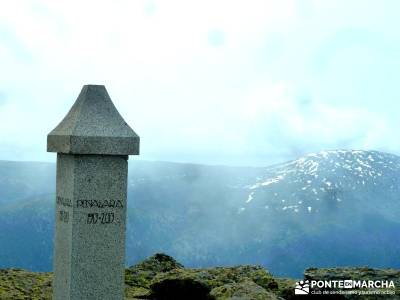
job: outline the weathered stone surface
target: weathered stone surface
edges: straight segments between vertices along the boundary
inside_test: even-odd
[[[58,154],[57,167],[57,191],[54,269],[55,274],[54,285],[54,299],[122,299],[124,285],[123,281],[124,269],[125,247],[126,210],[127,176],[127,158],[122,156],[73,155]]]
[[[172,257],[163,253],[157,253],[152,256],[138,264],[127,269],[132,272],[139,272],[141,271],[152,272],[155,276],[157,273],[166,272],[176,269],[182,269],[185,267],[178,262]]]
[[[158,253],[136,265],[126,269],[125,274],[125,282],[127,286],[126,291],[126,296],[132,298],[141,298],[149,297],[151,293],[150,286],[153,280],[157,275],[161,273],[170,271],[174,269],[181,269],[184,267],[169,255]]]
[[[72,108],[59,125],[48,135],[47,142],[47,151],[52,152],[72,154],[91,154],[114,155],[124,155],[139,154],[139,137],[129,126],[124,120],[119,113],[112,102],[104,86],[100,85],[85,85]]]
[[[272,300],[283,299],[279,298],[274,294],[261,287],[252,281],[250,280],[244,280],[237,283],[226,284],[222,286],[213,289],[209,294],[217,300]]]
[[[175,297],[184,297],[181,299],[190,299],[196,295],[201,295],[202,298],[195,299],[215,299],[210,293],[213,289],[227,284],[234,285],[245,280],[252,281],[263,289],[270,290],[276,290],[279,286],[270,273],[261,267],[257,266],[238,266],[236,267],[220,267],[205,269],[175,269],[165,273],[161,273],[154,277],[153,282],[150,287],[152,291],[152,296],[156,299],[164,299],[162,295],[168,294],[171,300]]]
[[[96,300],[100,299],[121,300],[124,294],[124,278],[127,186],[127,154],[138,154],[139,146],[139,138],[120,116],[103,86],[88,85],[83,88],[77,100],[66,117],[48,136],[48,151],[58,152],[57,159],[56,220],[54,255],[54,263],[53,300]]]

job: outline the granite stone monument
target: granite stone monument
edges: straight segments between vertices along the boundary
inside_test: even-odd
[[[47,137],[47,152],[57,152],[56,213],[54,256],[53,300],[103,300],[123,299],[124,295],[125,240],[126,222],[128,155],[139,155],[139,137],[122,118],[112,102],[104,86],[98,85],[85,85],[70,111],[62,121]]]

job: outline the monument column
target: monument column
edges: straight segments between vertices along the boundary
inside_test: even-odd
[[[53,300],[101,300],[124,299],[125,238],[126,224],[128,155],[139,154],[139,137],[121,117],[111,100],[104,86],[98,85],[86,85],[69,112],[59,125],[47,136],[47,152],[57,152],[56,222],[55,226]]]

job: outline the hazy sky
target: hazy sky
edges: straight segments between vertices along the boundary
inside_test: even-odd
[[[124,118],[141,137],[141,159],[195,162],[214,164],[249,165],[266,165],[291,159],[309,152],[335,148],[374,149],[400,154],[400,34],[400,1],[368,0],[239,1],[229,0],[192,1],[188,0],[72,1],[0,1],[0,160],[55,160],[55,155],[46,153],[46,135],[67,113],[84,84],[105,84],[112,99]]]

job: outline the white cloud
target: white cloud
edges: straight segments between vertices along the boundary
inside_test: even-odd
[[[69,109],[83,84],[92,83],[105,84],[112,98],[124,117],[142,137],[142,157],[167,160],[185,160],[215,163],[262,163],[291,158],[294,147],[305,151],[344,145],[351,147],[375,147],[385,145],[386,149],[395,149],[397,145],[391,138],[394,126],[379,113],[354,106],[344,100],[339,105],[326,97],[334,83],[321,90],[319,82],[336,76],[342,71],[336,69],[318,79],[313,78],[313,55],[318,52],[329,35],[347,25],[367,24],[366,17],[353,19],[350,11],[336,19],[345,4],[329,5],[311,1],[305,7],[295,0],[275,1],[258,0],[246,1],[185,1],[181,0],[161,1],[56,1],[48,0],[40,1],[25,0],[3,2],[0,8],[0,64],[3,70],[0,74],[1,92],[6,93],[7,101],[0,108],[0,145],[22,150],[17,156],[11,151],[1,154],[0,159],[48,159],[53,156],[45,155],[45,135],[59,122]],[[308,106],[299,104],[302,89],[309,91],[312,102]],[[218,48],[209,40],[214,31],[218,33]],[[344,89],[340,95],[347,95]]]

